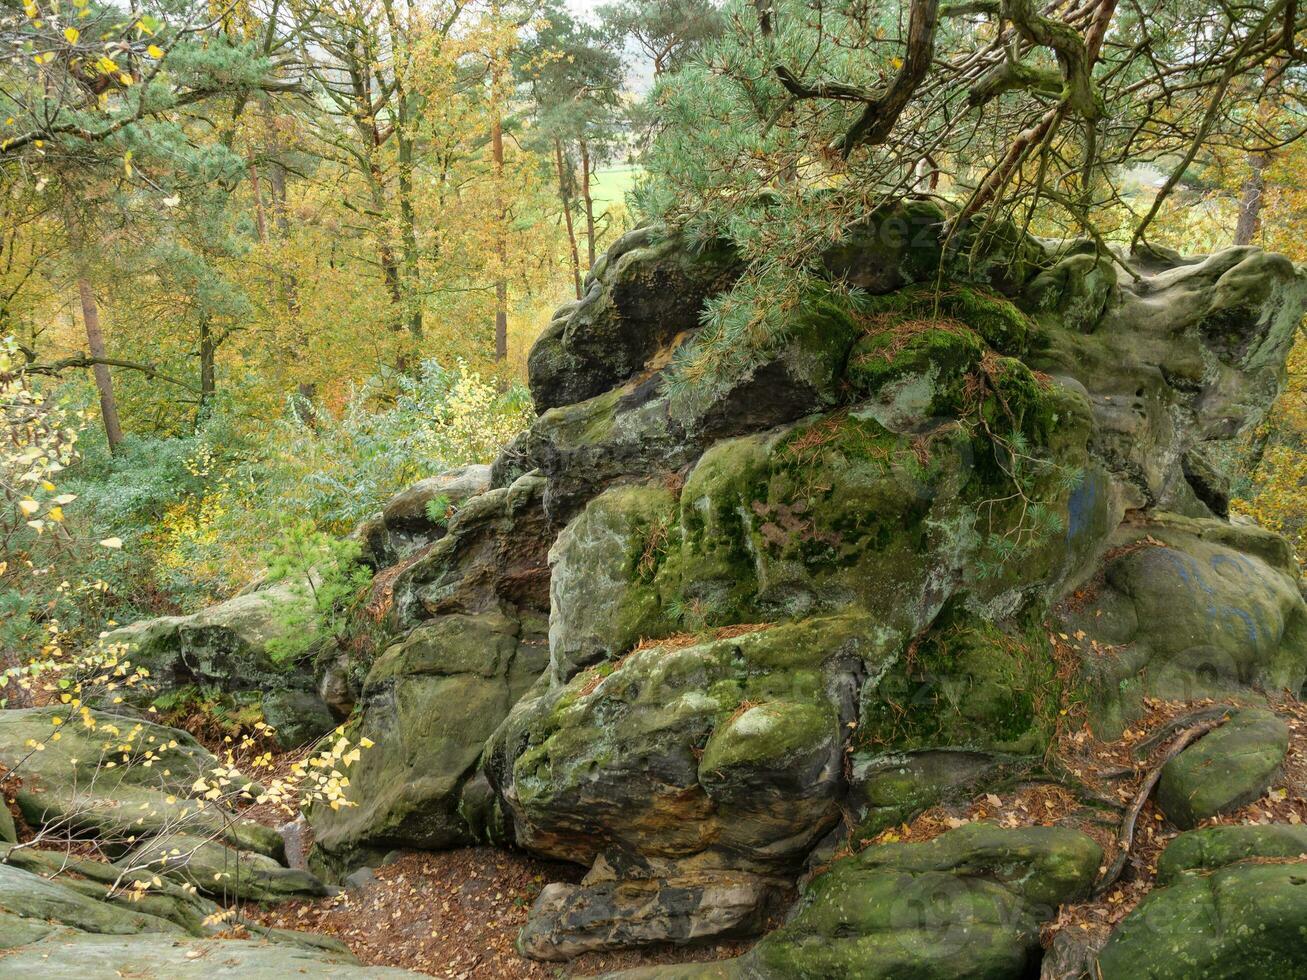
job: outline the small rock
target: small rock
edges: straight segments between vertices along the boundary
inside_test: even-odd
[[[346,891],[351,892],[364,891],[377,880],[376,872],[370,867],[364,866],[355,870],[345,877],[344,884]]]

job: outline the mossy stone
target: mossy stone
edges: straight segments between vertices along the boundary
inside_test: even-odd
[[[1287,753],[1289,734],[1287,724],[1271,711],[1263,708],[1247,708],[1235,712],[1226,723],[1188,747],[1164,766],[1157,788],[1158,803],[1170,821],[1183,829],[1189,829],[1206,819],[1237,808],[1262,796],[1280,773]]]
[[[1266,825],[1238,825],[1210,827],[1181,834],[1168,844],[1157,864],[1157,881],[1160,886],[1169,885],[1186,873],[1206,873],[1249,859],[1299,859],[1307,862],[1307,825],[1270,824]]]
[[[1192,980],[1196,978],[1240,978],[1299,977],[1307,974],[1307,868],[1300,864],[1235,864],[1206,875],[1182,876],[1169,886],[1153,890],[1118,926],[1097,958],[1097,975],[1106,980]]]

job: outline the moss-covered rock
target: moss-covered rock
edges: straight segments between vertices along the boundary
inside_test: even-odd
[[[1055,917],[1059,905],[1087,895],[1103,855],[1097,845],[1083,833],[1057,828],[1005,829],[978,823],[952,831],[927,844],[883,844],[841,861],[813,881],[784,926],[766,937],[748,955],[726,964],[663,968],[630,975],[666,980],[721,976],[762,980],[807,977],[899,980],[903,978],[990,978],[1000,980],[1028,975],[1040,960],[1039,931],[1042,923]]]
[[[491,779],[511,813],[518,842],[539,852],[588,864],[603,852],[617,865],[642,857],[689,858],[764,872],[793,871],[814,842],[836,822],[843,779],[842,751],[847,723],[854,717],[856,678],[878,653],[873,624],[865,615],[850,614],[766,627],[718,640],[642,648],[620,660],[579,673],[571,682],[519,703],[489,745]]]
[[[1154,513],[1149,522],[1123,526],[1110,540],[1103,570],[1063,613],[1063,631],[1085,637],[1096,646],[1086,652],[1086,692],[1090,699],[1090,720],[1101,733],[1117,732],[1141,711],[1144,696],[1183,700],[1300,688],[1307,677],[1307,608],[1299,589],[1296,565],[1283,539],[1254,527],[1240,527],[1221,521]]]
[[[144,683],[123,692],[129,701],[142,708],[152,700],[162,711],[187,699],[194,692],[205,690],[207,697],[233,711],[249,706],[257,717],[260,703],[267,699],[287,749],[298,746],[331,730],[336,722],[315,688],[313,672],[273,652],[294,632],[313,629],[316,618],[311,612],[311,591],[284,583],[280,583],[232,598],[186,617],[164,617],[140,622],[106,633],[103,644],[121,650],[121,656],[144,674]]]
[[[134,871],[158,873],[193,887],[203,894],[228,902],[240,900],[264,903],[274,903],[294,898],[322,897],[329,893],[328,887],[317,877],[304,870],[288,868],[266,855],[234,849],[222,843],[189,833],[164,833],[139,846],[116,863]]]
[[[526,474],[512,484],[467,499],[448,523],[445,535],[427,551],[400,571],[392,583],[393,603],[390,619],[397,630],[407,630],[436,616],[453,613],[476,614],[505,606],[547,614],[549,579],[546,557],[554,533],[543,510],[544,480],[535,474]]]
[[[1275,859],[1307,861],[1307,825],[1271,824],[1218,826],[1183,833],[1168,844],[1157,864],[1157,882],[1160,887],[1172,884],[1183,875],[1193,873],[1207,873],[1248,859]]]
[[[436,848],[472,841],[473,831],[459,811],[464,786],[472,776],[484,742],[545,667],[547,654],[543,619],[523,621],[496,611],[475,615],[447,614],[417,628],[374,662],[363,688],[355,736],[373,741],[352,768],[346,795],[355,804],[335,810],[316,806],[310,814],[318,851],[330,866],[345,867],[399,846]]]
[[[27,822],[36,828],[53,824],[96,834],[106,851],[126,851],[141,838],[178,824],[187,810],[186,825],[195,832],[209,834],[247,850],[279,858],[283,846],[280,836],[272,829],[211,808],[199,813],[192,798],[194,781],[218,768],[218,760],[189,734],[126,716],[90,711],[94,727],[88,727],[68,709],[52,707],[0,711],[0,764],[22,771],[21,784],[12,793]],[[114,765],[96,766],[102,758]]]
[[[1169,886],[1152,891],[1118,926],[1097,959],[1097,975],[1106,980],[1189,980],[1196,977],[1260,978],[1302,976],[1307,973],[1307,869],[1301,864],[1235,864],[1206,875],[1185,875]]]
[[[55,980],[84,980],[88,977],[162,977],[207,980],[216,976],[240,977],[244,980],[284,980],[287,976],[309,975],[337,980],[404,978],[419,976],[404,970],[363,966],[346,950],[331,950],[263,940],[189,939],[179,941],[170,937],[141,936],[121,937],[82,934],[53,933],[47,939],[10,952],[5,958],[5,967],[17,976],[38,975]]]
[[[1223,725],[1192,744],[1165,765],[1158,783],[1157,798],[1160,807],[1171,822],[1184,829],[1192,828],[1205,819],[1235,809],[1264,795],[1281,772],[1288,748],[1289,731],[1284,721],[1267,709],[1247,708],[1235,712]]]
[[[380,512],[362,523],[352,534],[363,544],[363,559],[379,571],[444,537],[450,517],[467,500],[491,488],[491,466],[475,464],[451,469],[421,480],[394,496]]]
[[[1008,632],[991,623],[945,614],[907,657],[901,658],[879,684],[875,697],[867,699],[856,741],[862,751],[917,750],[934,747],[947,747],[1015,754],[1038,754],[1049,745],[1059,713],[1069,695],[1044,631],[1035,624]]]
[[[532,395],[540,411],[585,400],[620,384],[638,371],[656,353],[680,334],[699,327],[699,313],[706,298],[727,288],[740,271],[739,261],[730,248],[719,244],[696,250],[661,226],[648,226],[628,233],[612,245],[587,278],[585,298],[563,307],[534,344],[527,361]]]

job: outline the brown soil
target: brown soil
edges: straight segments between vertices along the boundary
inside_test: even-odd
[[[438,977],[471,980],[581,977],[643,965],[715,959],[741,954],[749,944],[721,943],[690,949],[667,947],[650,951],[587,955],[565,964],[538,963],[519,956],[513,944],[535,898],[549,881],[577,881],[582,869],[537,859],[522,853],[478,846],[439,853],[406,852],[395,862],[376,869],[376,880],[362,888],[322,900],[285,903],[269,909],[247,911],[267,925],[329,934],[345,942],[364,963],[406,968]]]

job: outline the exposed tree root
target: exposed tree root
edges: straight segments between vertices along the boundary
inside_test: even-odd
[[[1093,894],[1095,898],[1102,896],[1119,879],[1129,858],[1139,815],[1154,789],[1166,764],[1196,740],[1224,724],[1228,716],[1228,708],[1222,708],[1219,717],[1209,718],[1189,727],[1173,740],[1161,758],[1149,772],[1124,817],[1118,837],[1118,852],[1114,860],[1096,885]]]

